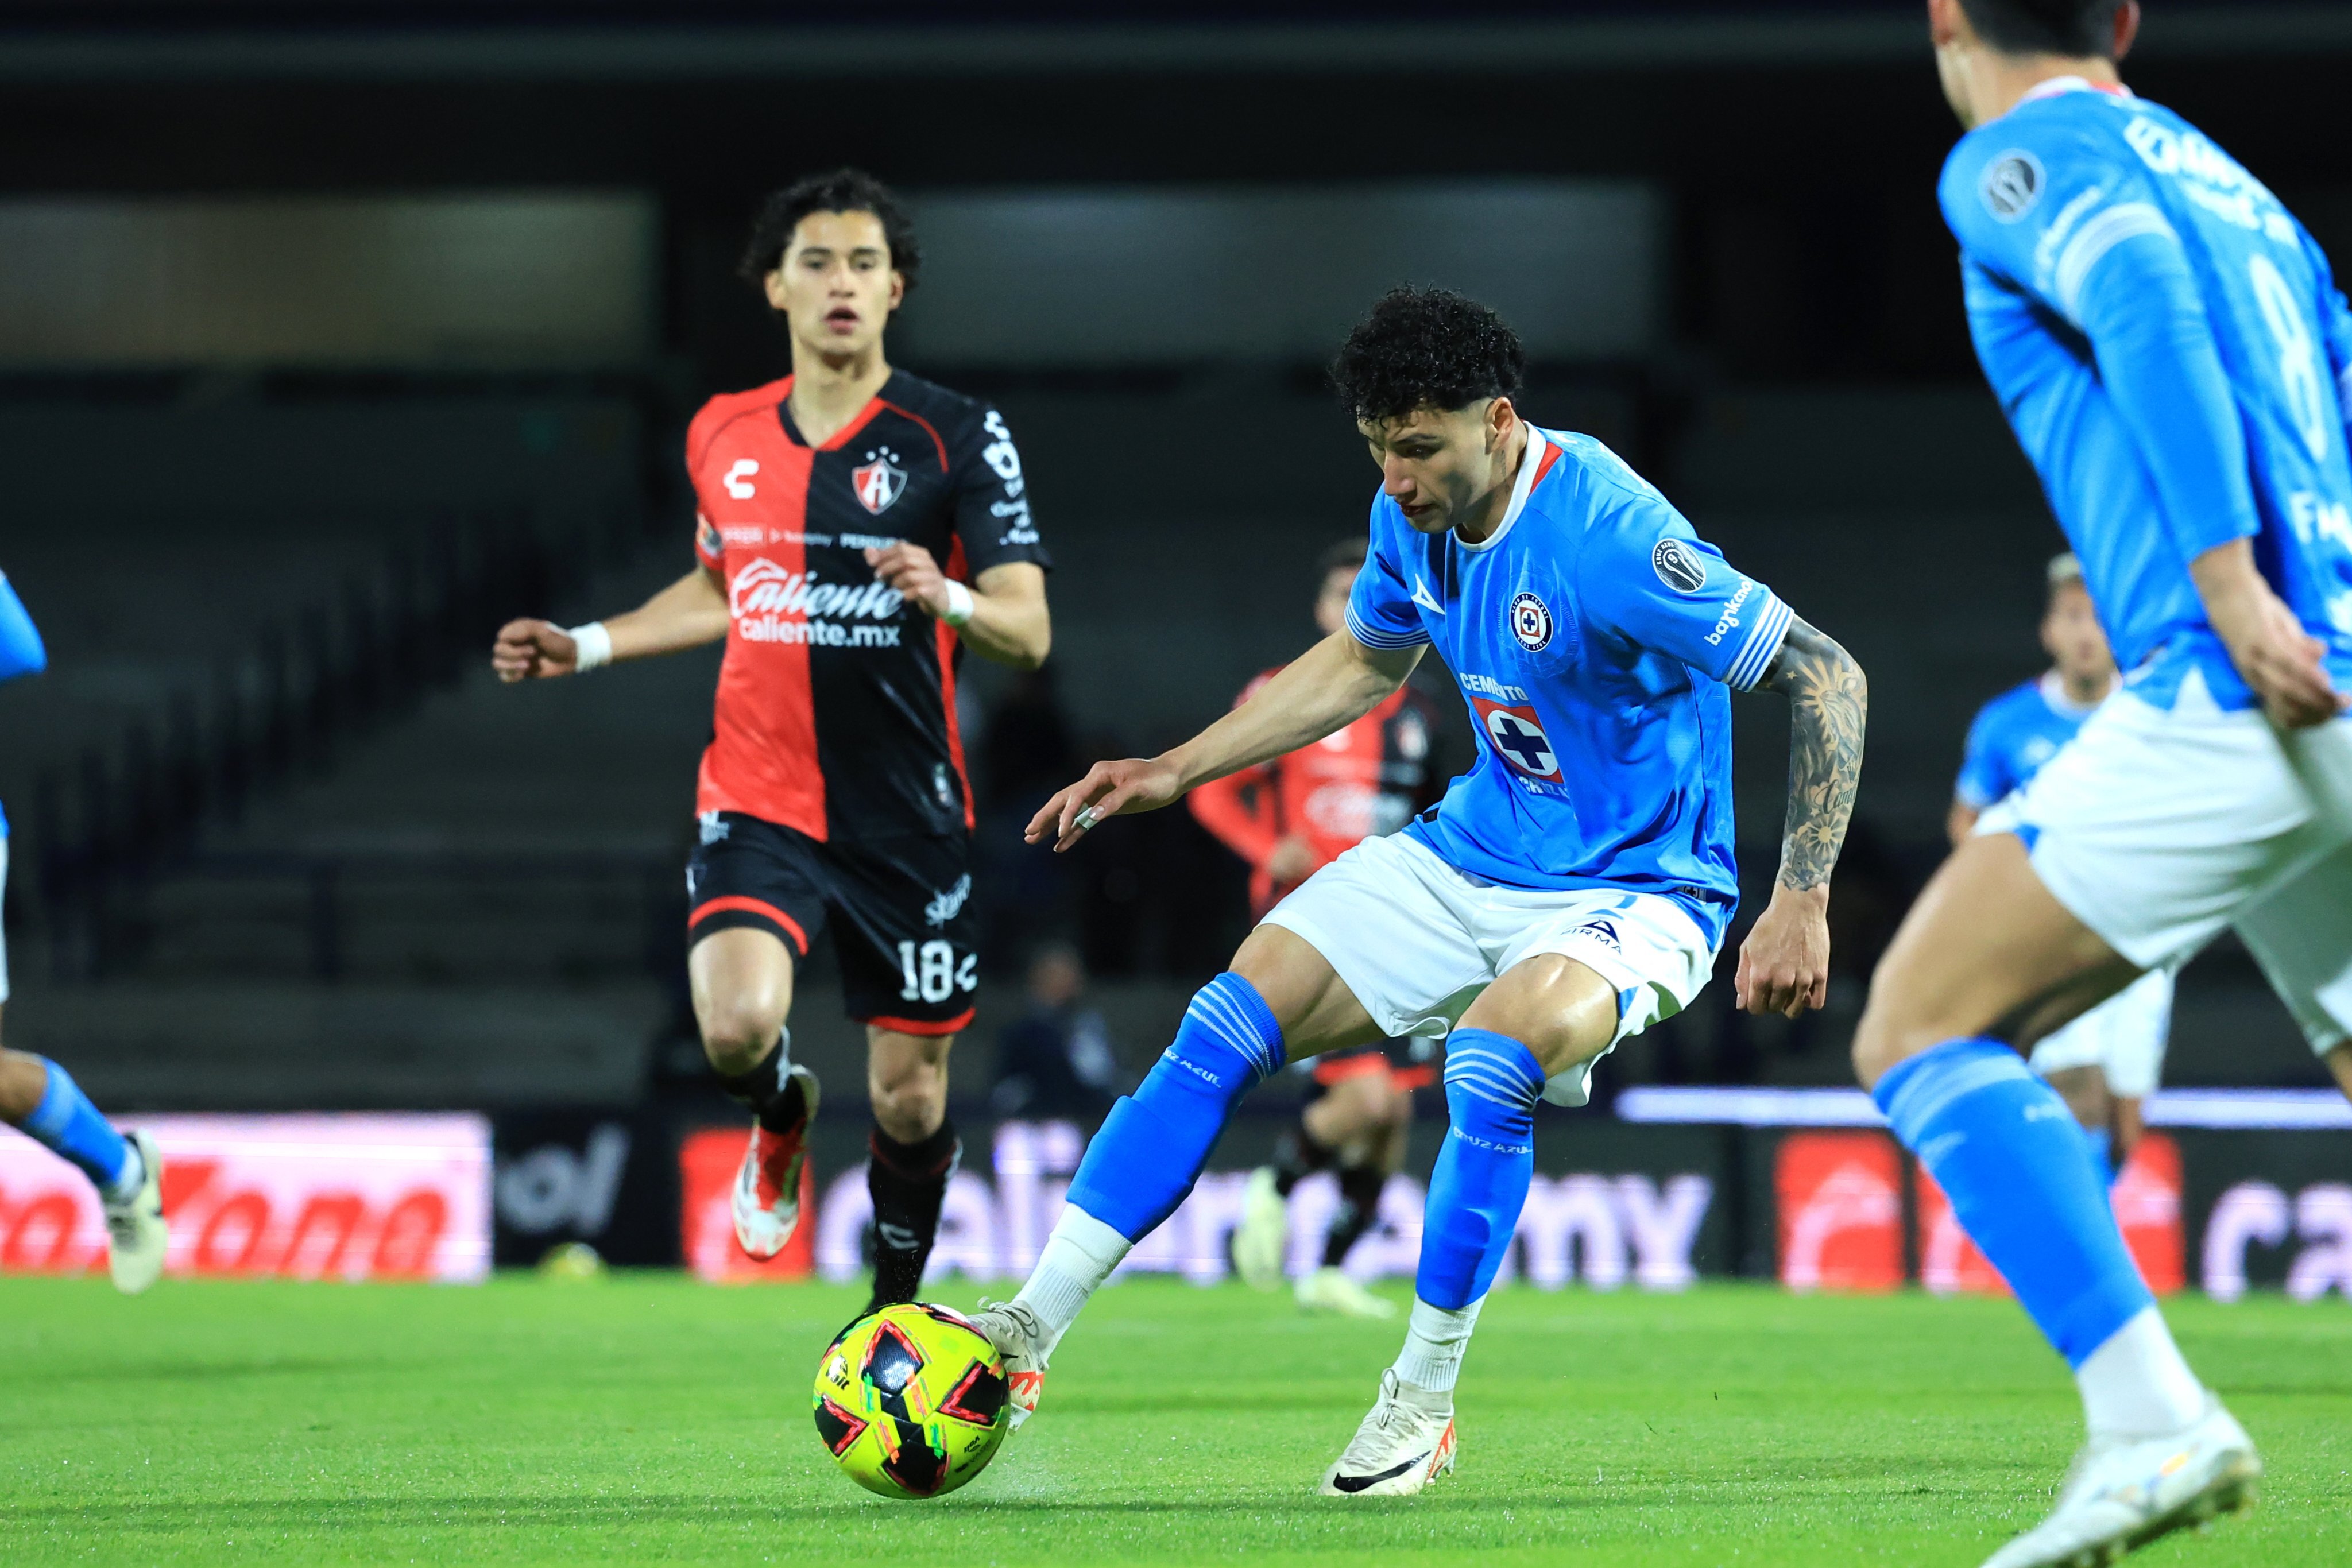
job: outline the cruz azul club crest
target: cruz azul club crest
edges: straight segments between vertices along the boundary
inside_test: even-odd
[[[860,503],[870,514],[879,515],[892,506],[905,491],[908,478],[908,471],[898,465],[895,453],[885,447],[868,454],[868,461],[852,471],[853,490]]]

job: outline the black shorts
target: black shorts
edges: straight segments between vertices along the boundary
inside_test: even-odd
[[[829,918],[833,920],[847,1014],[852,1020],[912,1034],[938,1036],[957,1032],[971,1023],[977,984],[967,837],[921,835],[825,844],[789,828],[740,813],[719,812],[703,816],[699,841],[688,864],[688,946],[716,931],[746,926],[772,932],[803,959]]]

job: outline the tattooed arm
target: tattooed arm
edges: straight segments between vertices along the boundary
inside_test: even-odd
[[[1790,769],[1781,862],[1771,903],[1742,945],[1735,988],[1738,1003],[1751,1013],[1778,1012],[1791,1018],[1825,1003],[1829,950],[1826,911],[1832,871],[1843,842],[1856,792],[1864,747],[1868,688],[1862,669],[1839,644],[1800,618],[1793,621],[1773,665],[1758,688],[1779,691],[1790,701]]]

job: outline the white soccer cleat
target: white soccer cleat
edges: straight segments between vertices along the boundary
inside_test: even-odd
[[[2250,1437],[2210,1392],[2205,1415],[2179,1432],[2149,1438],[2094,1440],[2080,1451],[2063,1485],[2056,1508],[2042,1524],[2009,1542],[1986,1562],[1984,1568],[2098,1568],[2179,1528],[2205,1525],[2218,1516],[2251,1508],[2263,1465]]]
[[[766,1261],[781,1252],[797,1228],[802,1168],[806,1155],[807,1133],[818,1106],[818,1081],[808,1069],[794,1063],[787,1074],[801,1084],[804,1107],[797,1126],[785,1133],[773,1133],[755,1124],[731,1197],[733,1224],[740,1247],[751,1259]]]
[[[985,1302],[969,1320],[1000,1354],[1006,1371],[1011,1413],[1010,1429],[1017,1431],[1035,1411],[1046,1369],[1047,1334],[1032,1308],[1016,1301]]]
[[[163,1269],[167,1242],[167,1227],[161,1203],[162,1158],[152,1140],[141,1132],[131,1132],[125,1136],[140,1155],[144,1173],[141,1186],[122,1202],[104,1201],[102,1207],[109,1241],[110,1272],[117,1289],[126,1294],[139,1294],[153,1284]]]
[[[1328,1496],[1410,1496],[1454,1468],[1457,1442],[1450,1396],[1405,1385],[1392,1368],[1382,1375],[1380,1397],[1337,1462],[1327,1472],[1318,1490]]]
[[[1260,1291],[1274,1291],[1282,1281],[1287,1241],[1287,1204],[1276,1188],[1275,1171],[1269,1166],[1254,1170],[1248,1178],[1243,1198],[1241,1217],[1232,1234],[1232,1251],[1236,1271],[1246,1284]]]
[[[1376,1320],[1393,1319],[1398,1310],[1394,1303],[1375,1295],[1339,1268],[1326,1266],[1299,1278],[1294,1292],[1301,1310],[1329,1312],[1358,1318]]]

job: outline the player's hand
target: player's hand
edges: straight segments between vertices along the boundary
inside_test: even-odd
[[[1294,834],[1281,839],[1274,847],[1266,861],[1266,870],[1271,882],[1278,886],[1288,887],[1300,883],[1317,869],[1315,851],[1304,838]]]
[[[919,545],[900,541],[881,549],[868,548],[863,552],[877,580],[887,584],[935,620],[944,617],[949,608],[947,580],[929,550]]]
[[[1830,948],[1826,886],[1801,891],[1776,884],[1772,901],[1742,944],[1735,980],[1735,998],[1739,1008],[1752,1014],[1777,1013],[1791,1019],[1825,1005]]]
[[[1096,764],[1081,780],[1055,793],[1034,816],[1024,833],[1024,841],[1034,844],[1051,839],[1056,853],[1066,851],[1083,839],[1087,829],[1076,825],[1081,811],[1091,808],[1094,821],[1164,807],[1178,796],[1180,780],[1175,766],[1159,759],[1132,758]]]
[[[2257,695],[2273,722],[2285,728],[2309,727],[2332,719],[2352,704],[2352,698],[2334,690],[2323,663],[2324,644],[2307,632],[2285,603],[2274,595],[2265,595],[2257,612],[2227,644],[2233,663]]]
[[[504,624],[496,636],[492,657],[493,668],[501,683],[509,683],[574,674],[578,645],[568,632],[541,619],[519,619]]]

